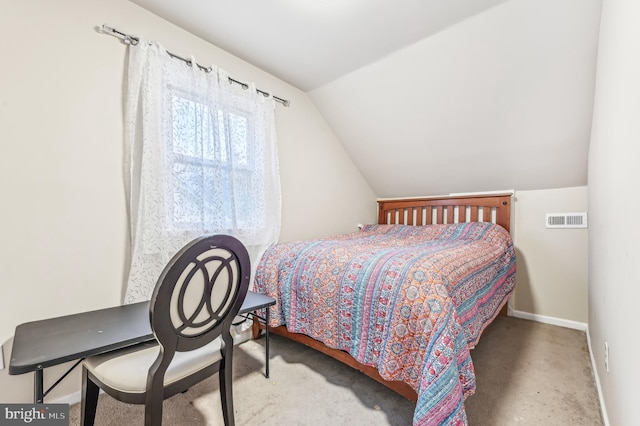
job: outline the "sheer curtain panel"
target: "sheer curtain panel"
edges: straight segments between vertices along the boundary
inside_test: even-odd
[[[125,298],[125,304],[149,299],[159,275],[172,256],[189,241],[203,234],[226,234],[236,236],[249,249],[253,271],[265,249],[279,238],[281,202],[273,99],[257,93],[253,84],[247,89],[230,82],[226,73],[213,65],[208,73],[198,67],[194,58],[188,63],[173,58],[157,43],[141,40],[138,45],[129,47],[128,81],[125,126],[128,154],[126,169],[130,205],[131,263]]]

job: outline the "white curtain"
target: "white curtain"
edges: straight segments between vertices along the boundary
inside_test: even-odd
[[[142,40],[129,48],[128,80],[125,124],[126,140],[129,148],[126,166],[130,204],[131,262],[124,303],[148,300],[163,268],[174,254],[186,243],[203,234],[227,234],[235,236],[248,247],[254,272],[259,259],[268,246],[276,242],[279,236],[281,203],[273,99],[257,93],[253,84],[246,89],[237,84],[231,84],[225,71],[212,66],[210,72],[205,72],[196,66],[195,58],[191,58],[193,66],[172,57],[157,43]]]

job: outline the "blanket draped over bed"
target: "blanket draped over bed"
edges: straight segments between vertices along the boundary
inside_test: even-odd
[[[407,382],[417,393],[418,399],[414,415],[414,425],[467,424],[463,400],[475,391],[475,378],[470,351],[477,343],[480,335],[506,302],[515,284],[515,253],[509,233],[498,225],[474,222],[458,224],[418,226],[396,225],[365,225],[361,231],[325,239],[278,244],[265,253],[257,269],[256,286],[258,291],[276,298],[279,304],[271,309],[271,326],[285,325],[289,331],[307,335],[331,347],[346,351],[361,363],[375,367],[384,379]]]

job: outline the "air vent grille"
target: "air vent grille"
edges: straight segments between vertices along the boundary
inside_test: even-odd
[[[547,213],[546,216],[546,228],[587,228],[587,213]]]

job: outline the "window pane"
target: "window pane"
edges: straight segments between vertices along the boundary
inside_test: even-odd
[[[219,109],[216,105],[199,102],[197,95],[192,96],[174,89],[171,96],[171,117],[173,155],[171,160],[174,178],[173,199],[173,223],[182,229],[187,228],[216,230],[239,229],[250,229],[262,226],[254,211],[258,205],[262,205],[262,194],[253,183],[255,175],[252,165],[251,157],[254,153],[251,129],[251,116],[244,111]]]
[[[235,203],[237,222],[238,227],[244,229],[250,229],[260,225],[259,223],[255,223],[254,212],[256,198],[259,194],[252,193],[251,174],[247,172],[238,171],[233,174],[234,178]]]
[[[219,168],[209,168],[205,170],[204,193],[204,222],[206,227],[216,229],[233,229],[232,204],[232,196],[229,175],[226,170]]]
[[[228,124],[230,129],[229,131],[231,142],[231,146],[234,164],[237,166],[247,167],[248,163],[248,127],[247,118],[245,117],[233,114],[229,114]]]
[[[183,224],[190,223],[201,223],[203,210],[204,201],[202,191],[203,176],[201,167],[186,164],[174,163],[173,167],[174,183],[174,208],[173,213],[175,222]]]
[[[217,111],[218,123],[219,149],[220,150],[219,154],[219,158],[221,162],[228,162],[227,147],[226,128],[225,124],[224,113],[221,109]]]
[[[173,149],[174,153],[182,155],[210,160],[214,159],[215,150],[214,145],[214,125],[210,109],[205,105],[175,95],[171,97],[172,107],[172,119]]]

